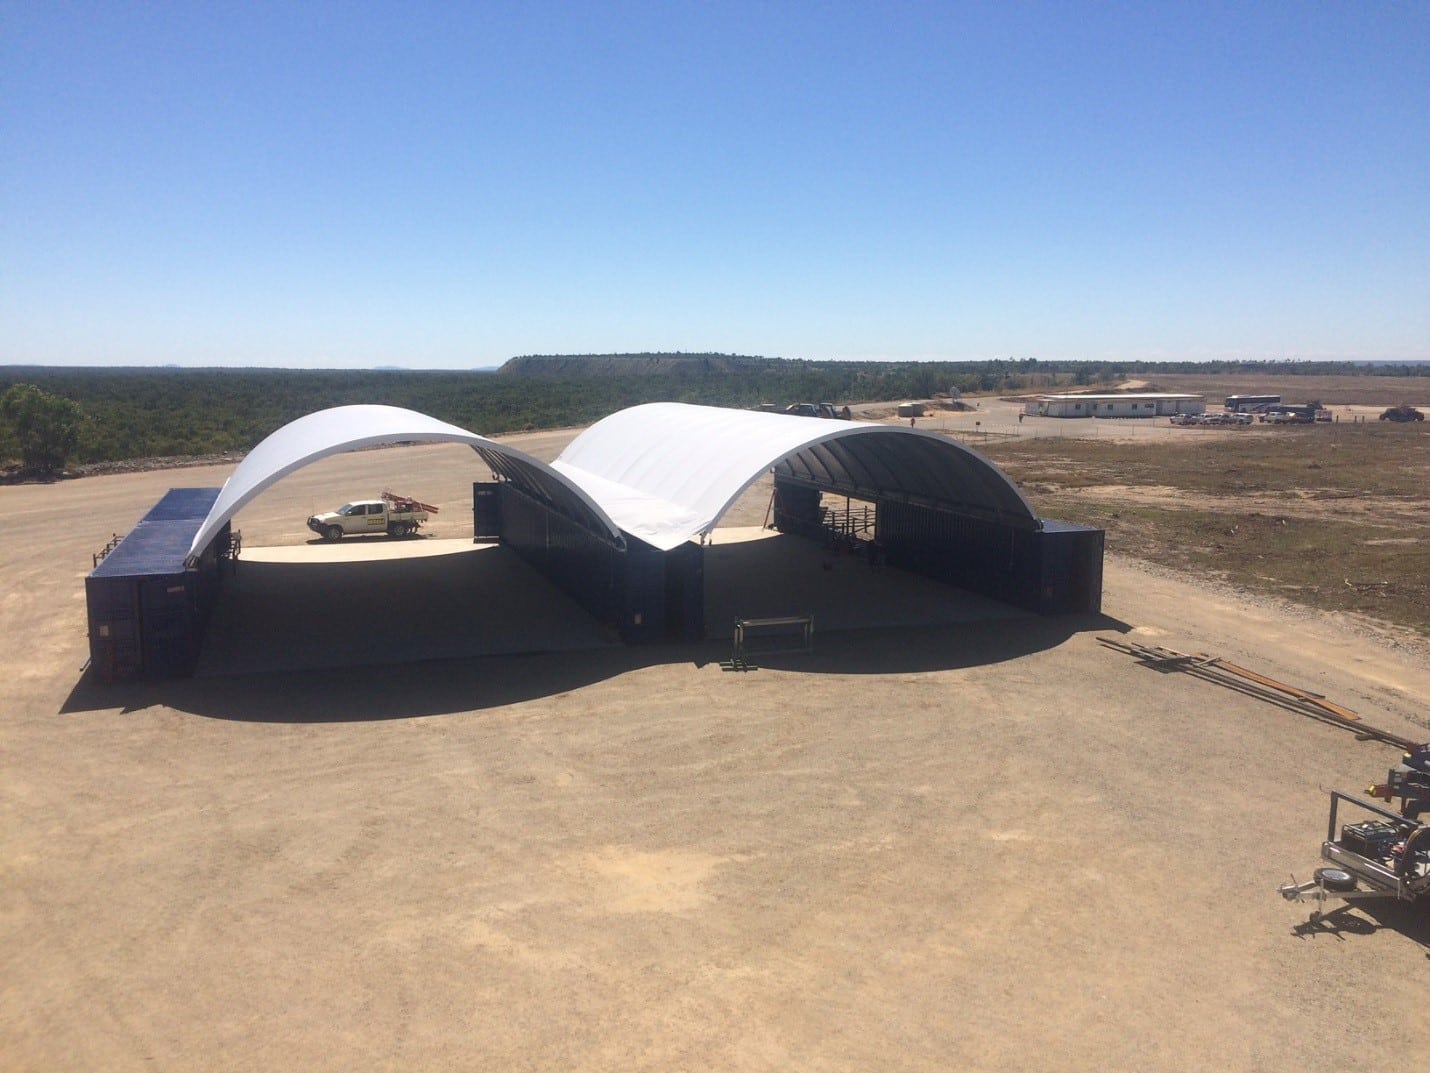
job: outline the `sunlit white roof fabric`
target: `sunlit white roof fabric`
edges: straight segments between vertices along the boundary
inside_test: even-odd
[[[401,443],[461,442],[474,448],[495,471],[520,482],[527,491],[572,514],[581,513],[589,526],[605,530],[614,541],[621,541],[619,530],[606,513],[583,491],[557,475],[544,463],[513,448],[415,411],[380,405],[349,405],[316,412],[287,424],[263,440],[245,458],[228,479],[190,547],[190,556],[197,555],[244,505],[282,477],[326,456],[362,448]]]
[[[553,468],[589,493],[624,531],[665,551],[709,531],[746,487],[770,470],[852,494],[938,504],[1032,528],[1041,526],[1035,512],[1005,475],[975,451],[935,433],[900,426],[848,422],[672,403],[655,403],[630,408],[607,417],[577,437],[553,464]]]
[[[246,503],[284,476],[312,462],[340,452],[387,444],[451,442],[470,445],[499,477],[621,547],[627,533],[664,551],[706,534],[746,488],[769,471],[857,497],[895,499],[945,507],[1034,529],[1042,526],[1032,508],[1002,472],[973,450],[935,433],[900,426],[819,419],[673,403],[654,403],[626,409],[606,418],[576,437],[551,466],[498,442],[411,410],[379,405],[344,406],[317,412],[283,426],[254,448],[228,479],[189,549],[196,556]]]

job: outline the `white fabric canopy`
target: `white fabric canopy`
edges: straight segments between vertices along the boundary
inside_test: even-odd
[[[922,450],[902,456],[923,466],[929,457],[940,458],[970,493],[968,497],[1034,520],[1037,516],[1009,480],[981,456],[944,436],[917,429],[873,423],[859,423],[674,403],[654,403],[627,408],[602,420],[578,436],[553,463],[553,468],[587,491],[623,530],[665,551],[709,531],[744,490],[780,462],[818,444],[836,441],[850,447],[855,438],[875,437],[912,446],[910,436]]]
[[[189,556],[196,556],[244,505],[285,475],[322,458],[348,451],[387,444],[454,442],[501,454],[531,467],[550,472],[548,465],[518,450],[415,411],[383,405],[348,405],[320,411],[290,422],[263,440],[248,454],[225,483],[211,511],[191,543]],[[616,525],[580,488],[575,491],[597,517],[604,520],[613,536],[620,536]]]
[[[1035,513],[1010,481],[985,458],[948,438],[919,429],[670,403],[655,403],[628,408],[606,418],[580,434],[550,466],[516,449],[415,411],[380,405],[343,406],[314,413],[287,424],[257,445],[231,475],[190,546],[190,556],[197,555],[244,505],[283,476],[329,455],[365,447],[408,442],[456,442],[512,463],[528,485],[567,512],[589,510],[585,524],[598,526],[619,544],[623,531],[665,551],[711,531],[722,515],[748,486],[780,463],[799,463],[800,471],[819,475],[825,487],[900,495],[1038,524]]]

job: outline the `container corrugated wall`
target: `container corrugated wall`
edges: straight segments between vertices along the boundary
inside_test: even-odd
[[[881,502],[877,504],[876,536],[890,565],[1023,607],[1035,607],[1039,591],[1040,569],[1037,560],[1036,531],[1003,525],[992,521],[907,503]]]
[[[691,541],[667,553],[627,535],[625,549],[617,548],[506,482],[500,484],[500,525],[502,542],[543,574],[597,620],[617,628],[626,643],[648,643],[672,640],[697,640],[704,636],[704,597],[703,548]]]
[[[1102,570],[1104,546],[1104,531],[1046,519],[1039,531],[910,504],[883,502],[877,504],[876,537],[891,565],[1043,614],[1096,613],[1101,609]]]
[[[143,668],[143,651],[141,642],[139,584],[137,580],[130,578],[97,579],[91,575],[85,582],[91,668],[98,679],[105,682],[115,682],[139,676]]]
[[[526,495],[509,482],[502,482],[500,493],[500,522],[502,542],[543,574],[592,615],[603,622],[614,623],[618,620],[616,593],[617,549],[579,525],[551,511],[543,504]]]
[[[1105,533],[1101,530],[1045,518],[1043,531],[1039,535],[1042,569],[1041,588],[1037,610],[1046,614],[1070,613],[1081,614],[1101,613],[1101,605]]]
[[[189,545],[217,496],[220,489],[172,489],[96,567],[86,580],[91,667],[97,678],[108,683],[136,678],[161,679],[191,675],[200,654],[203,632],[219,593],[221,552],[229,543],[230,527],[226,524],[190,567],[185,561]]]
[[[704,547],[694,542],[688,542],[665,553],[666,640],[691,642],[702,640],[705,636],[704,575]]]
[[[620,558],[622,570],[620,618],[617,625],[627,643],[647,643],[666,639],[666,556],[661,550],[628,536],[627,548]]]

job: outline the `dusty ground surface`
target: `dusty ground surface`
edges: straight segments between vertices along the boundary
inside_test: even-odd
[[[1397,624],[1425,641],[1430,639],[1430,431],[1422,424],[1393,424],[1370,421],[1294,427],[1254,426],[1237,435],[1212,438],[1185,437],[1173,442],[1054,439],[1006,439],[983,446],[1043,514],[1105,529],[1109,544],[1144,560],[1294,600],[1324,611],[1367,616]]]
[[[1329,787],[1361,788],[1396,760],[1391,749],[1187,676],[1157,674],[1096,642],[1111,635],[1226,656],[1355,708],[1369,721],[1408,736],[1430,737],[1430,659],[1323,616],[1108,559],[1103,618],[998,620],[820,633],[814,654],[773,657],[748,675],[721,672],[727,645],[575,651],[298,672],[214,676],[146,688],[103,689],[86,684],[83,578],[110,532],[124,532],[171,485],[218,485],[228,467],[0,488],[1,661],[0,1053],[5,1069],[992,1069],[1286,1070],[1397,1067],[1426,1040],[1428,917],[1391,907],[1347,913],[1332,929],[1304,929],[1308,908],[1282,902],[1275,885],[1315,865]],[[306,514],[387,487],[441,504],[434,539],[470,536],[471,453],[458,447],[341,455],[293,475],[238,517],[248,547],[307,547]],[[765,505],[757,488],[727,520],[758,525]],[[518,443],[549,458],[570,434],[545,434]]]

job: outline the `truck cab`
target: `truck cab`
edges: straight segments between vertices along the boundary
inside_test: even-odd
[[[345,521],[344,533],[369,531],[374,532],[386,531],[387,513],[386,504],[380,501],[360,501],[343,505],[335,513]]]

